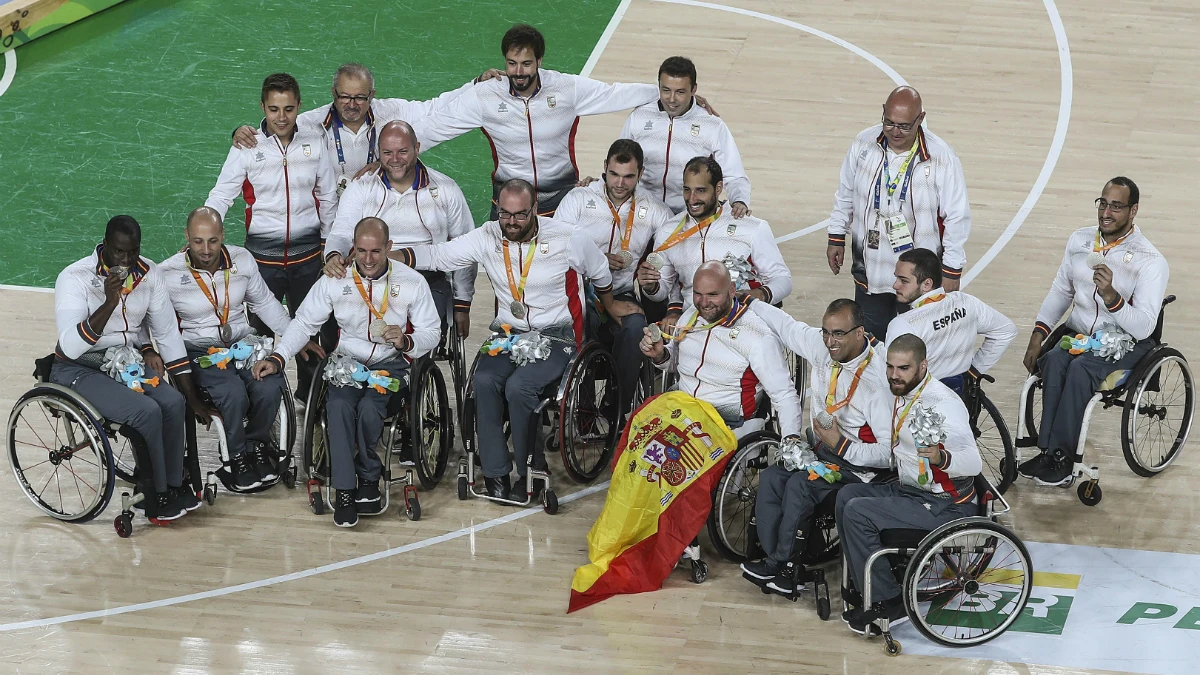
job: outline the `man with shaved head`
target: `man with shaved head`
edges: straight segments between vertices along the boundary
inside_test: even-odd
[[[868,622],[886,615],[894,625],[908,618],[895,577],[886,561],[866,571],[866,560],[881,547],[881,532],[890,529],[912,529],[932,531],[944,523],[978,514],[979,510],[974,478],[982,471],[982,462],[964,403],[954,391],[929,375],[925,342],[911,333],[894,338],[887,348],[887,377],[892,396],[881,404],[890,407],[890,444],[899,482],[859,483],[845,486],[837,495],[835,516],[853,590],[844,597],[850,608],[843,615],[843,620],[856,634],[877,628]],[[921,409],[945,417],[941,427],[945,434],[945,441],[929,448],[919,445],[912,432],[913,415],[922,416]],[[868,572],[872,581],[871,607],[863,607],[862,589]]]
[[[941,260],[944,290],[957,291],[966,259],[964,248],[970,232],[971,218],[962,165],[948,143],[921,127],[925,114],[919,93],[911,87],[903,86],[893,90],[884,105],[881,122],[861,132],[851,146],[842,165],[834,207],[828,222],[827,260],[834,275],[844,267],[847,242],[851,247],[850,270],[855,286],[855,299],[864,309],[867,331],[879,339],[886,335],[888,323],[897,315],[899,305],[892,287],[896,262],[900,254],[915,247],[934,251]]]
[[[361,180],[353,181],[342,195],[337,214],[326,244],[324,274],[339,278],[344,275],[352,244],[352,230],[363,217],[377,217],[387,222],[394,248],[442,243],[473,230],[475,224],[462,190],[451,177],[427,167],[418,157],[421,147],[413,128],[405,121],[392,121],[383,126],[379,139],[380,170]],[[447,324],[447,314],[453,301],[455,326],[464,339],[469,333],[469,313],[477,271],[475,264],[453,272],[453,289],[446,273],[433,271],[422,273],[430,287],[444,328]]]
[[[738,299],[730,273],[720,261],[709,261],[698,267],[691,282],[692,305],[672,328],[662,333],[662,339],[657,339],[652,327],[645,328],[640,350],[662,370],[674,367],[679,375],[677,389],[713,405],[738,438],[765,426],[757,398],[765,389],[777,417],[784,437],[799,437],[801,421],[800,400],[786,364],[782,345],[766,323],[747,309],[753,298]]]
[[[194,363],[212,347],[227,348],[253,333],[245,309],[247,305],[275,334],[283,334],[291,321],[287,311],[266,286],[252,254],[243,247],[224,244],[224,227],[219,213],[204,205],[191,212],[187,219],[185,248],[159,265],[166,278],[168,292],[188,355]],[[232,491],[251,491],[278,481],[277,464],[283,453],[271,438],[285,386],[282,373],[259,381],[251,377],[248,369],[193,366],[198,385],[206,390],[223,422],[230,463],[218,473]],[[305,349],[320,354],[320,348],[311,343]]]
[[[253,372],[257,379],[282,371],[286,360],[298,352],[314,331],[333,315],[341,332],[335,352],[375,371],[400,380],[400,391],[405,390],[410,362],[432,351],[440,337],[437,312],[426,281],[414,271],[387,258],[392,246],[386,222],[372,216],[359,221],[354,230],[353,263],[344,277],[321,276],[313,287],[271,356],[255,365]],[[332,486],[335,490],[334,521],[338,527],[352,527],[358,523],[358,514],[375,515],[382,512],[382,497],[379,484],[383,468],[375,448],[382,432],[385,413],[392,391],[352,386],[326,372],[322,374],[329,382],[325,401],[328,430]]]

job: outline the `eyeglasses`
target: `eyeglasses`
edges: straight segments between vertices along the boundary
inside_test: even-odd
[[[352,102],[360,104],[366,103],[370,97],[366,95],[351,95],[339,93],[335,95],[336,100],[342,103],[350,103]]]
[[[1106,210],[1111,209],[1114,213],[1118,213],[1126,209],[1130,208],[1131,205],[1118,202],[1109,202],[1101,198],[1096,198],[1095,203],[1098,211],[1102,212]]]
[[[862,325],[857,325],[846,331],[840,330],[828,331],[823,328],[820,329],[820,333],[823,339],[832,339],[836,341],[841,341],[858,329],[862,327]]]
[[[884,117],[882,119],[882,125],[884,129],[896,128],[904,132],[912,131],[915,127],[919,125],[920,118],[910,123],[900,124],[902,123],[896,123]]]
[[[532,215],[532,208],[521,212],[511,213],[504,210],[498,210],[498,221],[513,221],[519,223],[528,222]]]

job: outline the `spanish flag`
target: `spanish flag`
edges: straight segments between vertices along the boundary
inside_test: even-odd
[[[602,513],[588,534],[590,564],[577,569],[573,580],[568,614],[617,594],[646,592],[659,589],[688,544],[696,537],[712,509],[712,493],[736,447],[736,439],[713,406],[681,392],[670,392],[648,399],[632,417],[623,434],[614,460],[613,475]]]

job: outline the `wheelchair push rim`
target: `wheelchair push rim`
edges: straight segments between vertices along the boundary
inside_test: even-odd
[[[980,393],[980,409],[971,425],[989,482],[1000,494],[1005,493],[1016,477],[1017,465],[1015,447],[1007,425],[994,403],[985,395]]]
[[[1126,462],[1136,474],[1148,477],[1163,471],[1177,459],[1188,437],[1195,408],[1194,382],[1190,368],[1181,353],[1172,348],[1164,348],[1157,353],[1158,358],[1143,373],[1127,396],[1122,419],[1122,446]]]
[[[68,522],[83,522],[93,519],[103,511],[111,499],[115,483],[111,448],[99,422],[82,407],[57,392],[35,389],[20,398],[10,414],[8,429],[9,458],[14,475],[25,494],[36,507],[51,517]]]
[[[760,471],[768,466],[770,448],[779,443],[778,438],[769,432],[755,432],[742,439],[742,446],[727,465],[714,494],[713,507],[708,520],[708,529],[713,545],[723,557],[732,562],[745,562],[750,554],[750,522],[754,512]]]
[[[970,518],[944,526],[925,538],[908,564],[903,589],[906,610],[918,631],[933,642],[950,647],[964,647],[985,643],[1001,635],[1020,617],[1031,593],[1034,573],[1031,559],[1025,545],[1005,528],[985,518]]]
[[[575,361],[565,383],[566,391],[560,391],[559,430],[559,445],[565,469],[572,480],[578,483],[589,483],[597,478],[609,464],[617,441],[619,396],[615,363],[611,355],[593,343],[582,351]]]
[[[422,365],[414,367],[415,374],[412,380],[407,424],[408,428],[407,439],[411,444],[417,476],[422,488],[427,490],[435,488],[445,474],[449,457],[452,431],[448,400],[444,378],[439,368],[431,362],[423,360]]]

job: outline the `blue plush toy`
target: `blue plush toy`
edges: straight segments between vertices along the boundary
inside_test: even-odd
[[[142,364],[134,362],[126,365],[120,372],[120,380],[132,390],[140,393],[144,393],[143,384],[153,387],[157,387],[159,383],[159,377],[146,378],[144,369]]]
[[[231,361],[242,361],[250,357],[254,350],[254,346],[244,341],[238,341],[228,348],[220,348],[213,346],[208,348],[208,353],[198,358],[197,363],[204,369],[215,365],[218,369],[225,370]]]

